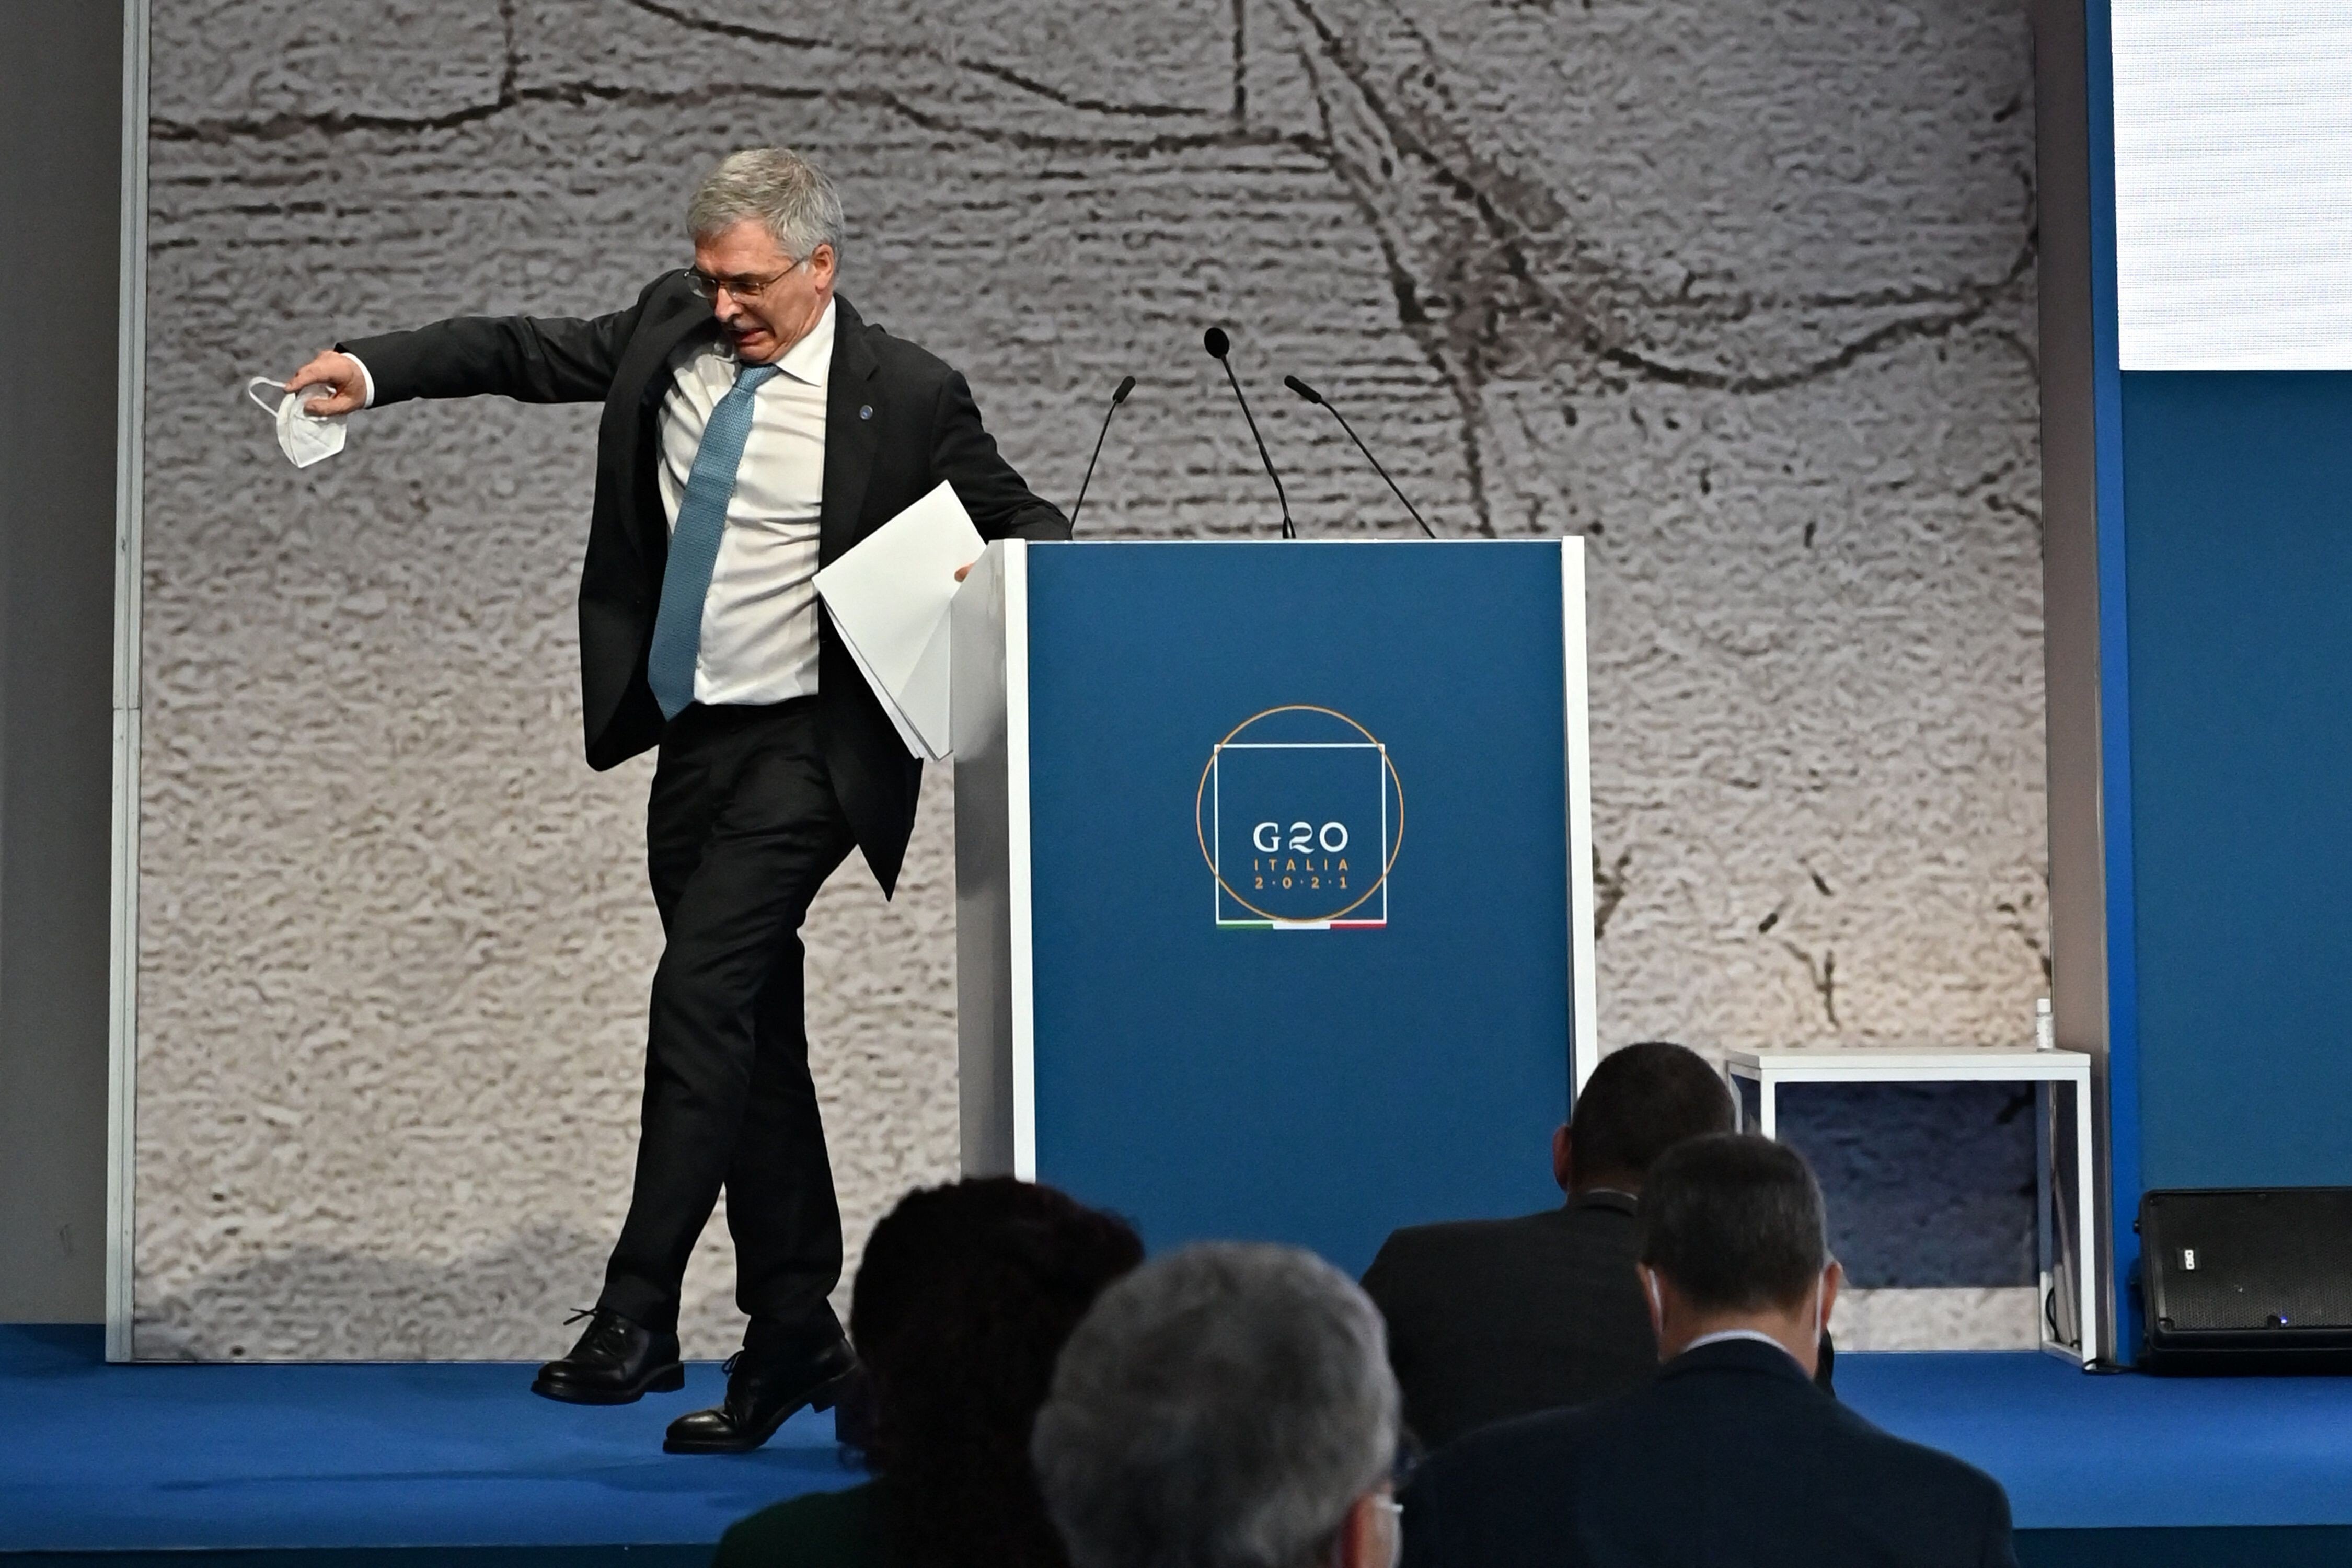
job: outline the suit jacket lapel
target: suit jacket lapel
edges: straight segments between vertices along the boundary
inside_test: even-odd
[[[856,542],[862,506],[877,447],[879,421],[875,381],[879,363],[866,340],[865,323],[846,300],[836,297],[834,352],[828,372],[824,466],[820,518],[820,563],[830,563]]]
[[[637,393],[641,403],[656,403],[670,383],[665,373],[671,356],[689,337],[718,338],[718,322],[705,305],[700,310],[684,310],[647,329],[638,340],[647,357],[631,370],[643,377]]]
[[[656,430],[659,402],[671,383],[667,372],[672,355],[691,337],[716,338],[719,328],[706,301],[687,293],[684,306],[643,330],[633,339],[622,374],[636,379],[635,396],[642,430]],[[667,521],[658,506],[637,515],[639,548],[656,571],[665,564],[669,540]],[[646,456],[656,464],[660,460],[657,433]]]

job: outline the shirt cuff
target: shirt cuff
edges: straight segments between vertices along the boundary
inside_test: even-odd
[[[362,408],[373,407],[376,396],[375,385],[371,373],[363,361],[346,351],[341,351],[361,368],[365,390],[365,397]]]

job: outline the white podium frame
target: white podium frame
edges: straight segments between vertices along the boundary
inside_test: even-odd
[[[1016,539],[991,543],[971,569],[952,604],[950,732],[955,763],[958,1037],[961,1170],[966,1175],[1008,1173],[1030,1182],[1036,1178],[1027,585],[1026,542]]]

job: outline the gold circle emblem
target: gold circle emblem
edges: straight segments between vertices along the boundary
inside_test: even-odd
[[[1401,850],[1404,822],[1402,780],[1386,749],[1363,725],[1339,710],[1313,704],[1286,704],[1263,710],[1244,721],[1213,746],[1196,789],[1196,837],[1204,859],[1221,889],[1236,904],[1262,919],[1286,925],[1314,924],[1340,921],[1383,888]],[[1220,752],[1252,726],[1272,716],[1288,712],[1309,712],[1326,715],[1349,726],[1379,750],[1388,785],[1394,791],[1397,808],[1395,830],[1389,843],[1385,859],[1374,882],[1342,908],[1329,913],[1305,917],[1276,915],[1251,903],[1223,877],[1215,854],[1207,842],[1207,831],[1202,820],[1202,807]]]

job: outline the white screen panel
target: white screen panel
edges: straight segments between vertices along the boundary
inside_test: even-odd
[[[2352,0],[2112,0],[2120,359],[2125,370],[2352,369]]]

